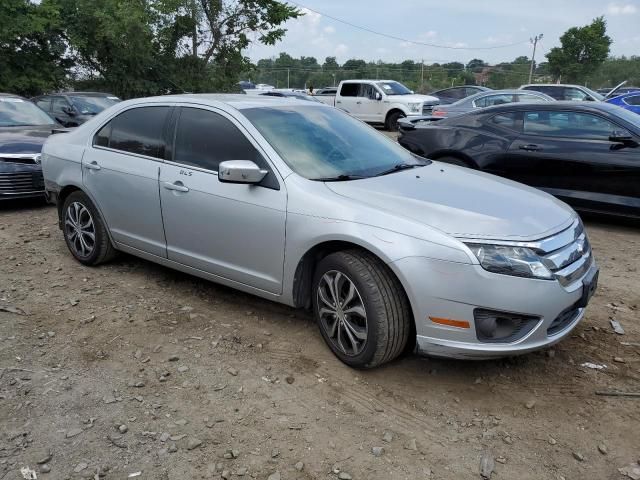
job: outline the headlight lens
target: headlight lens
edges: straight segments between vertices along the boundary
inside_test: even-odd
[[[417,113],[421,112],[422,108],[422,103],[408,103],[408,107],[411,112]]]
[[[478,259],[482,267],[486,270],[495,273],[503,274],[521,277],[543,279],[554,279],[553,274],[542,262],[539,256],[531,248],[494,245],[477,244],[469,243],[467,245]]]

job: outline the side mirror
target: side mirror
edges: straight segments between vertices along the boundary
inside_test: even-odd
[[[256,184],[261,182],[269,171],[260,169],[253,161],[247,160],[230,160],[219,163],[218,176],[220,182],[227,183],[250,184]]]
[[[381,101],[382,100],[382,96],[380,92],[376,92],[375,94],[375,98],[377,101]]]
[[[74,108],[69,106],[63,106],[62,108],[63,112],[70,116],[75,116],[76,114],[76,112]]]
[[[613,132],[609,138],[609,141],[615,143],[620,144],[624,146],[631,147],[638,147],[638,142],[627,132]]]

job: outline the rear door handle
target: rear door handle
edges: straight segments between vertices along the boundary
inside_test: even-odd
[[[519,149],[527,151],[539,151],[543,149],[539,146],[534,144],[525,144],[519,146]]]
[[[338,100],[338,101],[335,102],[339,104],[341,103],[342,103],[342,102]]]
[[[95,161],[88,163],[85,165],[87,169],[93,170],[97,170],[96,171],[101,169],[100,165]]]
[[[187,187],[179,181],[178,181],[174,183],[167,182],[163,182],[163,185],[165,189],[175,191],[184,192],[188,192],[189,188]]]

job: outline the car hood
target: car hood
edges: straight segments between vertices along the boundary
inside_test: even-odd
[[[398,101],[404,103],[414,103],[421,102],[431,104],[439,103],[439,99],[435,97],[427,95],[415,94],[409,94],[407,95],[394,95],[388,96],[389,100],[393,102]]]
[[[44,125],[42,126],[16,127],[0,127],[0,154],[15,153],[40,153],[43,145],[47,137],[52,134],[52,130],[57,125]]]
[[[465,168],[434,162],[426,166],[379,177],[343,182],[330,182],[326,184],[334,193],[439,230],[456,237],[504,240],[536,240],[550,235],[570,225],[576,215],[570,207],[544,192],[495,176]]]

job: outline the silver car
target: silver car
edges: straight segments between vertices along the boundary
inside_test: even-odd
[[[237,95],[184,95],[140,99],[119,103],[73,131],[50,137],[43,150],[43,166],[48,197],[58,205],[60,227],[71,254],[84,265],[97,265],[121,251],[290,306],[312,309],[324,340],[339,359],[354,367],[372,367],[388,362],[412,347],[425,354],[464,358],[487,358],[520,354],[549,346],[567,336],[581,319],[597,284],[597,268],[582,224],[573,209],[543,192],[490,175],[416,157],[382,134],[338,109],[300,100]]]
[[[435,106],[432,111],[432,117],[450,117],[463,114],[479,108],[484,108],[492,106],[510,103],[523,102],[529,103],[536,102],[545,102],[554,101],[553,98],[543,93],[534,91],[512,90],[489,90],[472,95],[450,104]]]

